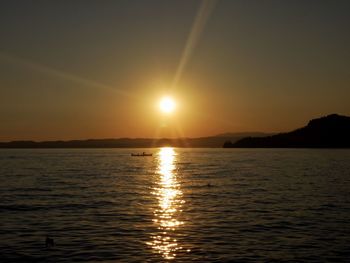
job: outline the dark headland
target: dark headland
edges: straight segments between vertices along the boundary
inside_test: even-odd
[[[226,141],[223,146],[225,148],[350,148],[350,117],[338,115],[339,114],[332,114],[327,116],[311,120],[306,126],[287,133],[282,133],[270,136],[260,137],[247,137],[234,142]]]

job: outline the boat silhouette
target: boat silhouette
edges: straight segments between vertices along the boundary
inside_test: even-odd
[[[142,153],[131,153],[131,156],[140,157],[152,156],[153,154],[152,153],[148,153],[148,154],[144,152]]]

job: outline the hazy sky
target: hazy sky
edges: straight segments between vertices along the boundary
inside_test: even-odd
[[[194,137],[211,135],[226,132],[257,131],[273,132],[290,130],[304,125],[309,119],[332,113],[350,115],[350,1],[331,0],[251,1],[247,0],[195,1],[98,0],[92,1],[84,0],[30,1],[2,0],[0,7],[0,141],[29,139],[38,140],[128,137],[181,136]],[[159,99],[166,94],[173,95],[177,102],[177,111],[170,116],[164,116],[157,108]]]

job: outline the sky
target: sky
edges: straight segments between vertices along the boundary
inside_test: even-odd
[[[303,126],[311,119],[334,113],[350,115],[350,1],[293,0],[289,1],[213,0],[202,1],[138,0],[89,1],[47,0],[2,0],[0,7],[0,141],[19,140],[62,140],[96,138],[143,137],[198,137],[230,132],[284,132]],[[176,110],[167,116],[159,110],[158,103],[163,95],[172,96],[176,102]]]

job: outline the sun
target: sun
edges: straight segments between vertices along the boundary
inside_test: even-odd
[[[168,97],[163,97],[160,101],[159,105],[160,109],[163,113],[169,114],[173,112],[175,110],[176,106],[176,104],[173,98],[166,96]]]

